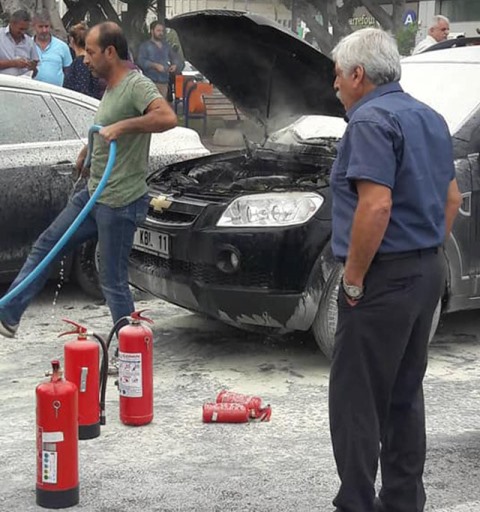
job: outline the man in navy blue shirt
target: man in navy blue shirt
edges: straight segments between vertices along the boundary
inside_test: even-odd
[[[398,83],[402,71],[396,42],[380,29],[365,29],[353,33],[342,40],[333,51],[336,68],[335,89],[346,110],[347,129],[338,147],[338,153],[331,177],[333,196],[333,223],[332,246],[335,257],[344,262],[344,273],[338,299],[338,321],[330,380],[329,401],[331,437],[341,485],[334,502],[338,512],[370,512],[374,510],[402,512],[423,512],[426,498],[422,478],[426,452],[424,407],[422,382],[426,370],[428,342],[433,315],[445,286],[445,268],[441,247],[444,240],[449,234],[460,204],[460,196],[456,182],[451,137],[444,119],[429,107],[406,94]],[[382,474],[382,488],[376,500],[374,485],[380,459]]]
[[[150,29],[151,39],[141,44],[139,49],[138,58],[138,63],[144,74],[154,82],[162,96],[167,100],[170,73],[176,73],[180,64],[178,56],[165,39],[165,27],[160,21],[155,21],[150,24]]]

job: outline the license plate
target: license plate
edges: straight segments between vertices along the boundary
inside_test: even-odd
[[[135,233],[134,238],[133,247],[137,249],[167,258],[170,257],[170,239],[169,235],[157,232],[142,228],[138,228]]]

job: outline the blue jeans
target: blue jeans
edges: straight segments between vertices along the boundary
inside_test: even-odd
[[[58,255],[58,259],[89,239],[98,237],[99,251],[100,283],[114,322],[120,318],[131,314],[134,310],[133,300],[128,283],[128,258],[131,250],[136,227],[145,220],[148,209],[148,196],[146,195],[126,206],[118,208],[113,208],[103,204],[95,204],[89,214]],[[38,238],[20,272],[10,287],[12,289],[34,270],[73,222],[90,198],[88,191],[85,187],[74,196],[54,221]],[[0,312],[0,319],[11,326],[19,323],[22,315],[30,303],[44,286],[48,278],[50,269],[47,268],[23,291],[2,308]]]

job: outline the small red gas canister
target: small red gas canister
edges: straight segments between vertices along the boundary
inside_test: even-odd
[[[249,419],[249,411],[245,405],[236,403],[205,403],[203,406],[203,423],[246,423]]]
[[[249,412],[251,418],[257,418],[261,415],[262,409],[262,400],[260,397],[252,396],[247,395],[225,390],[222,390],[218,395],[216,399],[216,403],[237,403],[245,405]]]
[[[36,503],[42,507],[51,508],[64,508],[79,504],[78,457],[78,390],[74,384],[62,378],[59,361],[55,359],[52,363],[52,372],[50,380],[39,384],[36,389],[36,436],[37,442]]]

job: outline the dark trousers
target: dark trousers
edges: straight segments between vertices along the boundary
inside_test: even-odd
[[[427,366],[428,341],[433,314],[445,282],[445,268],[443,255],[431,249],[375,258],[365,278],[365,296],[354,306],[349,305],[341,288],[339,292],[336,343],[330,377],[329,400],[330,424],[333,449],[341,484],[340,489],[333,503],[340,512],[373,512],[375,493],[374,484],[380,459],[382,478],[380,497],[386,512],[422,512],[426,501],[422,478],[426,453],[425,417],[422,382]]]

